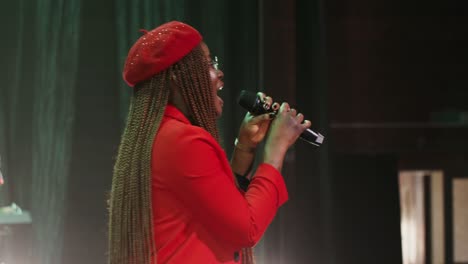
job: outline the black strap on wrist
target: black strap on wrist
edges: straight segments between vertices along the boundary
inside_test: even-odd
[[[247,177],[240,175],[236,173],[234,173],[235,175],[240,188],[245,192],[246,192],[250,183],[250,181]]]

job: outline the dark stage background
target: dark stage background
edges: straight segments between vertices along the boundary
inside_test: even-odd
[[[223,116],[220,122],[224,147],[229,154],[244,112],[235,101],[240,90],[264,91],[280,101],[288,101],[313,121],[313,128],[326,136],[326,143],[318,150],[300,141],[289,151],[283,171],[291,198],[280,212],[255,250],[259,263],[279,264],[288,263],[402,263],[398,185],[398,171],[404,169],[441,169],[445,171],[448,195],[451,177],[468,176],[468,78],[466,72],[468,65],[468,14],[459,1],[412,4],[392,1],[310,0],[281,1],[149,0],[19,0],[0,3],[0,21],[2,36],[0,43],[0,152],[6,184],[0,188],[0,207],[14,202],[33,215],[32,226],[13,226],[13,233],[0,253],[7,263],[46,264],[105,263],[107,246],[107,215],[106,202],[111,183],[112,169],[128,105],[130,90],[121,79],[121,69],[128,49],[140,34],[138,28],[151,29],[163,22],[175,19],[186,21],[201,31],[213,54],[220,58],[226,84],[222,94],[225,103]],[[450,202],[446,215],[446,263],[453,263],[453,250]]]

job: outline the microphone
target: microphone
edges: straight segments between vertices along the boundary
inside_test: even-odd
[[[268,113],[272,113],[277,114],[278,109],[273,109],[268,105],[262,102],[259,96],[255,93],[246,90],[242,90],[239,96],[238,100],[238,104],[248,111],[253,115],[258,115]],[[300,136],[299,138],[315,146],[320,147],[323,142],[325,137],[319,133],[315,132],[310,129],[306,129]]]

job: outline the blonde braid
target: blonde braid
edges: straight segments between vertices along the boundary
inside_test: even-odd
[[[110,202],[109,241],[110,250],[109,255],[109,264],[119,264],[123,263],[136,264],[142,264],[151,263],[151,259],[155,252],[152,230],[151,189],[151,162],[152,142],[161,122],[169,95],[169,90],[166,86],[168,74],[162,73],[139,85],[136,89],[132,98],[127,125],[123,134],[115,167]]]
[[[176,65],[176,70],[189,78],[182,78],[180,87],[182,87],[181,92],[183,98],[190,111],[193,119],[196,123],[195,125],[201,126],[206,130],[219,142],[219,134],[216,121],[217,118],[212,90],[212,86],[209,74],[209,67],[202,50],[200,46],[198,46],[190,53],[194,56],[187,56]]]

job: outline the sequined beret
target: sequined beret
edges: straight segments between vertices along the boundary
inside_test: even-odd
[[[145,34],[139,38],[131,48],[128,54],[124,67],[123,74],[123,78],[130,87],[134,87],[136,84],[149,79],[158,73],[168,68],[188,54],[191,51],[201,42],[202,37],[198,31],[192,27],[184,23],[177,21],[171,21],[160,26],[150,31],[142,30]]]

